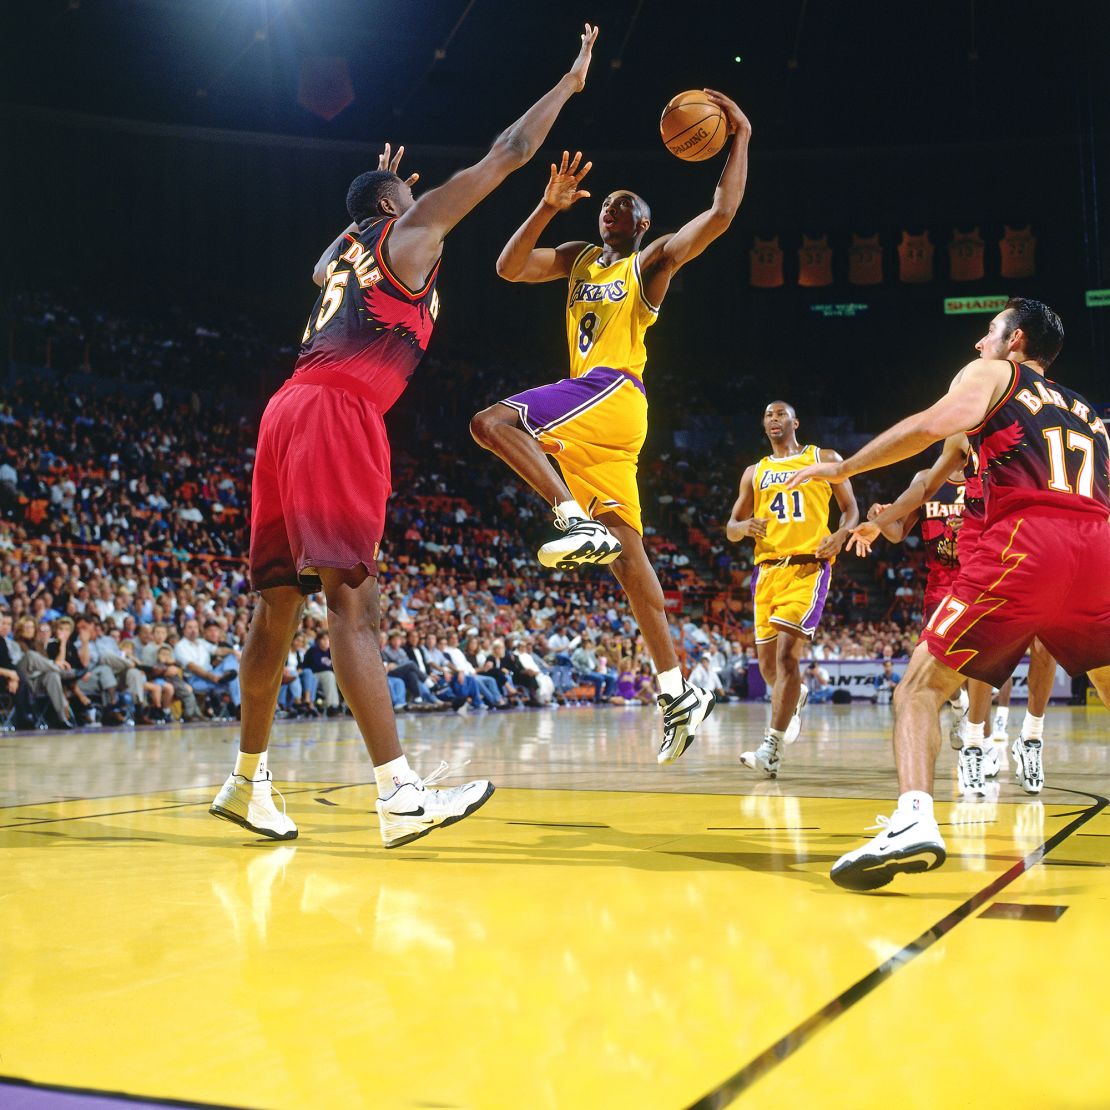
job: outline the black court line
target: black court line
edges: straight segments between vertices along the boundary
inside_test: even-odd
[[[46,1094],[51,1092],[72,1097],[78,1102],[84,1097],[100,1100],[114,1100],[129,1104],[198,1108],[205,1110],[240,1110],[231,1104],[222,1104],[170,1098],[151,1097],[106,1089],[68,1086],[35,1082],[18,1077],[0,1075],[0,1105],[4,1102],[3,1092],[4,1088],[42,1092]]]
[[[721,1110],[733,1102],[759,1079],[792,1056],[819,1032],[886,981],[896,972],[927,950],[1002,890],[1041,861],[1073,833],[1106,808],[1110,799],[1083,791],[1054,788],[1068,793],[1091,798],[1094,804],[984,888],[941,919],[929,929],[801,1022],[783,1037],[755,1057],[722,1083],[689,1106],[687,1110]]]
[[[706,831],[741,831],[774,832],[815,831],[819,831],[820,827],[814,826],[799,827],[795,826],[773,827],[762,826],[756,827],[721,827],[709,826]]]

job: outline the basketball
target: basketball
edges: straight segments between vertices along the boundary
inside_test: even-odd
[[[728,136],[728,127],[723,110],[707,99],[703,90],[690,90],[676,95],[665,105],[660,122],[660,131],[663,141],[673,155],[687,161],[700,161],[709,159],[721,150]]]

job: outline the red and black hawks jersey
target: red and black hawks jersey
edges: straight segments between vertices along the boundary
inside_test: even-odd
[[[292,381],[305,372],[335,375],[335,385],[344,384],[338,374],[357,381],[357,391],[372,398],[381,412],[387,411],[401,395],[426,350],[439,308],[435,285],[439,267],[438,260],[422,288],[410,291],[389,269],[387,241],[395,220],[382,218],[364,222],[356,234],[344,236],[327,270],[328,276],[305,329]]]
[[[978,456],[978,472],[983,479],[988,522],[1032,504],[1054,504],[1064,507],[1086,507],[1110,514],[1110,447],[1105,426],[1082,397],[1024,365],[1012,363],[1010,387],[979,427],[967,432],[974,453]]]
[[[947,572],[955,573],[959,566],[956,549],[956,539],[964,509],[965,486],[946,482],[936,493],[934,498],[922,503],[920,528],[930,580]]]

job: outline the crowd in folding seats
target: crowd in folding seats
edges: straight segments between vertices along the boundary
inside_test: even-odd
[[[17,300],[10,314],[14,361],[0,398],[0,714],[7,725],[52,727],[234,717],[238,709],[238,662],[253,600],[245,576],[255,426],[244,402],[227,388],[231,366],[289,365],[292,353],[226,325],[127,323],[105,311],[73,312],[44,295]],[[392,696],[398,710],[470,712],[583,701],[641,706],[655,700],[650,662],[620,590],[605,571],[541,572],[533,552],[549,521],[545,506],[507,471],[469,445],[463,425],[428,429],[394,456],[394,489],[382,558],[383,646]],[[675,635],[689,667],[702,667],[719,696],[744,695],[751,656],[750,554],[725,543],[721,527],[735,494],[734,460],[698,458],[674,451],[645,461],[640,474],[651,551],[668,599],[676,605]],[[835,585],[821,650],[829,658],[859,651],[904,654],[920,588],[916,565],[886,557],[872,583]],[[282,716],[336,715],[345,710],[332,668],[323,597],[307,598],[302,628],[289,653],[278,710]],[[862,626],[859,618],[889,591],[891,621]],[[678,616],[705,608],[706,620]]]

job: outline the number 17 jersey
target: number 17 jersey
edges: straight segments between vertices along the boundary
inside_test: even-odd
[[[572,265],[568,285],[567,312],[567,332],[571,378],[581,377],[597,366],[624,371],[642,380],[646,361],[645,332],[658,318],[658,309],[647,301],[643,292],[637,252],[604,266],[599,261],[604,249],[595,245],[588,245],[579,254]]]
[[[809,445],[801,448],[797,453],[782,457],[766,456],[757,464],[753,478],[754,502],[753,516],[768,519],[766,537],[754,537],[756,564],[798,554],[813,554],[823,538],[830,534],[828,523],[831,486],[827,481],[810,479],[797,489],[786,491],[785,484],[802,468],[822,461],[819,448]]]

